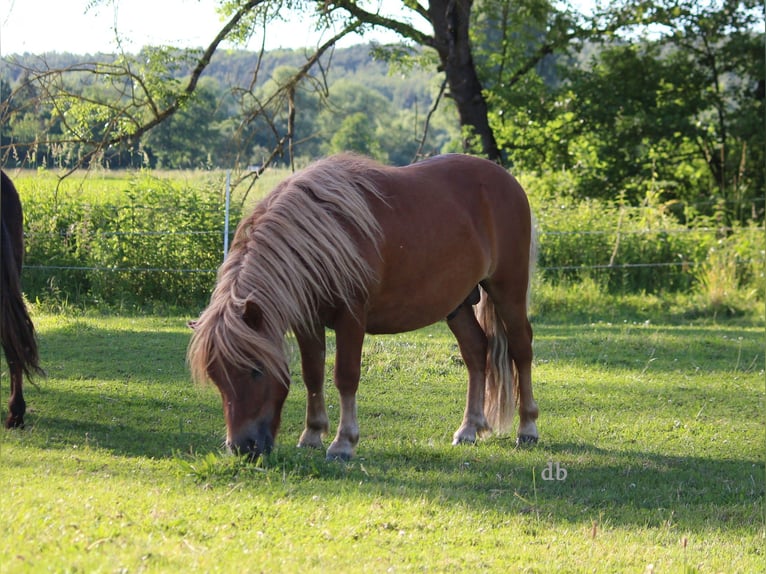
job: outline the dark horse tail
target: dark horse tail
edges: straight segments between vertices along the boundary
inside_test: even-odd
[[[21,290],[20,277],[23,254],[23,233],[21,225],[21,205],[15,188],[5,173],[0,172],[2,176],[1,188],[2,200],[0,207],[1,244],[0,257],[0,340],[10,367],[15,366],[19,368],[30,378],[33,373],[44,374],[39,364],[38,348],[35,329],[26,307]]]

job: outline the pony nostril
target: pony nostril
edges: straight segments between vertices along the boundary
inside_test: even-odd
[[[231,442],[227,442],[228,450],[233,454],[244,457],[253,461],[263,454],[267,455],[271,453],[273,446],[273,440],[270,436],[261,436],[254,438],[249,437],[239,441]]]
[[[238,450],[239,454],[251,458],[257,457],[261,453],[255,440],[251,438],[247,438],[239,447]]]
[[[243,440],[227,441],[226,446],[230,453],[241,456],[250,456],[257,455],[257,447],[256,443],[253,439],[247,438]]]

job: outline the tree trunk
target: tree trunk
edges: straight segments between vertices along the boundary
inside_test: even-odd
[[[439,55],[442,67],[445,73],[451,96],[454,100],[458,110],[461,127],[471,130],[473,136],[477,136],[481,143],[482,151],[488,159],[501,163],[502,158],[492,131],[489,125],[487,106],[473,60],[469,35],[472,0],[430,0],[427,13],[434,29],[435,47]],[[469,140],[464,138],[463,143],[464,150],[469,150]]]

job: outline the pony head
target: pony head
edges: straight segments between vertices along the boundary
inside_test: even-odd
[[[252,302],[246,302],[239,314],[230,307],[221,308],[210,306],[197,321],[189,323],[194,331],[189,350],[189,364],[195,381],[209,380],[213,382],[221,394],[227,431],[226,444],[230,451],[254,459],[271,451],[280,425],[282,407],[288,394],[290,380],[286,358],[283,347],[283,333],[271,333],[260,308]]]
[[[220,268],[210,304],[192,326],[194,330],[188,353],[189,364],[195,380],[212,380],[221,393],[227,428],[227,444],[231,450],[255,457],[272,449],[279,425],[282,407],[287,395],[290,380],[284,340],[286,331],[317,328],[321,310],[352,306],[355,300],[365,295],[374,273],[359,247],[359,241],[377,250],[381,230],[368,204],[368,197],[383,199],[372,176],[376,170],[369,161],[355,156],[341,155],[315,163],[278,184],[238,226],[229,253]]]

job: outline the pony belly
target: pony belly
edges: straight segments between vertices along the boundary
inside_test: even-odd
[[[425,320],[416,320],[412,317],[402,317],[398,319],[391,317],[387,317],[385,321],[368,321],[366,329],[366,333],[374,335],[383,334],[394,334],[414,331],[437,322],[446,316],[438,316],[438,317]]]
[[[458,296],[450,296],[449,294],[445,297],[433,298],[429,300],[419,300],[413,297],[397,302],[381,305],[371,306],[366,316],[366,332],[370,334],[392,334],[413,331],[428,326],[444,319],[467,300],[465,294]],[[466,289],[467,293],[472,293],[471,289]]]

